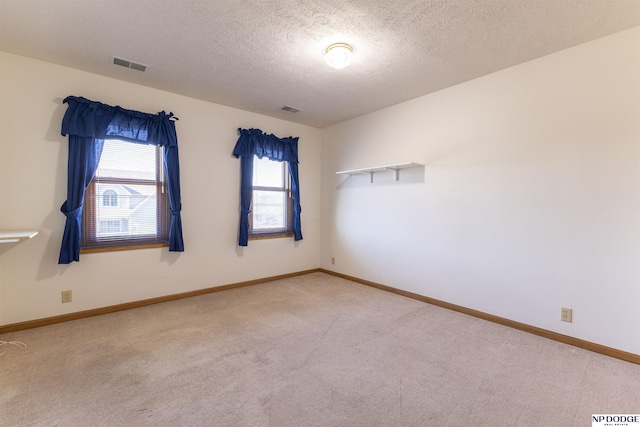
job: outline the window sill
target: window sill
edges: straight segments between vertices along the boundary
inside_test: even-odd
[[[261,240],[270,239],[285,238],[292,237],[295,235],[292,233],[276,233],[268,234],[264,233],[266,234],[254,234],[249,236],[247,240]]]
[[[123,251],[128,250],[143,249],[156,248],[167,247],[170,245],[165,242],[157,242],[155,243],[148,243],[138,244],[124,245],[104,246],[100,247],[82,248],[80,250],[80,254],[104,252]]]

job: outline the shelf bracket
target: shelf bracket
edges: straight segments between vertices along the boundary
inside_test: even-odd
[[[398,168],[388,167],[387,170],[393,170],[395,173],[395,181],[399,181],[399,176],[400,168]]]

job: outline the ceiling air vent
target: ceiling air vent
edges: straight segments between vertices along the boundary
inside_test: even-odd
[[[301,111],[302,110],[291,106],[289,106],[285,105],[285,106],[281,108],[281,110],[293,113],[297,113]]]
[[[116,57],[114,57],[113,60],[113,64],[140,71],[144,72],[145,71],[146,71],[147,66],[142,64],[137,63],[124,59]]]

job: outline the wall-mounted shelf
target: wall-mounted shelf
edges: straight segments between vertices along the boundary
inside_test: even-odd
[[[349,175],[366,174],[370,174],[370,182],[373,182],[373,174],[377,172],[391,170],[395,171],[395,180],[398,181],[399,179],[399,171],[402,169],[421,167],[426,166],[423,164],[411,162],[410,163],[406,163],[383,166],[377,167],[365,168],[350,170],[336,172],[336,174],[345,174]]]
[[[30,239],[37,235],[38,231],[34,230],[30,231],[4,231],[0,230],[0,244],[5,243],[17,243],[26,240]]]

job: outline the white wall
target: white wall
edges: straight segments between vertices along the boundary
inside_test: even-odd
[[[148,298],[304,270],[318,267],[320,240],[320,130],[55,65],[0,52],[0,229],[38,229],[41,233],[33,239],[19,244],[5,244],[0,247],[0,325],[8,324]],[[185,253],[171,253],[165,248],[81,255],[80,262],[61,267],[57,262],[65,216],[58,210],[66,198],[67,140],[60,135],[60,125],[66,106],[60,102],[68,95],[82,96],[112,105],[153,113],[163,110],[172,111],[180,118],[176,125],[179,138]],[[239,189],[239,161],[231,156],[239,128],[255,127],[280,136],[299,136],[302,219],[304,240],[295,244],[292,239],[252,240],[246,248],[237,247]],[[67,289],[73,290],[73,303],[60,304],[60,292]]]
[[[323,129],[323,236],[322,267],[640,355],[640,281],[640,26],[377,112]],[[426,168],[403,171],[396,183],[391,172],[377,174],[372,185],[366,176],[336,176],[335,171],[406,162],[426,162]],[[560,307],[573,308],[574,323],[560,322]]]

